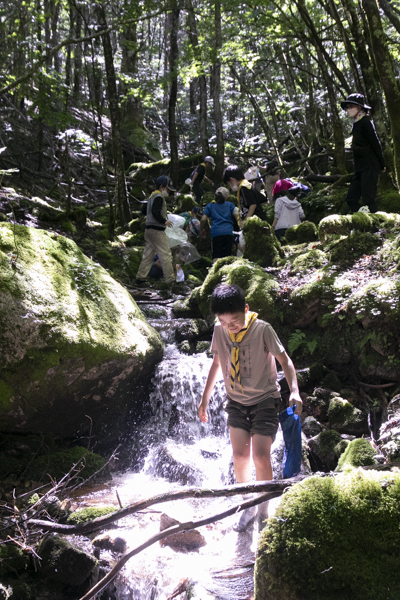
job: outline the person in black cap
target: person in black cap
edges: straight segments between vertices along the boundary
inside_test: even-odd
[[[203,188],[201,187],[201,183],[204,178],[213,185],[214,185],[212,181],[206,176],[206,170],[208,167],[214,170],[216,165],[212,156],[206,156],[203,163],[200,164],[193,172],[191,176],[191,182],[192,190],[195,196],[197,204],[200,205],[204,192]]]
[[[386,172],[381,143],[378,137],[373,123],[368,115],[368,111],[372,108],[365,103],[363,94],[353,93],[348,96],[341,104],[342,108],[347,111],[348,115],[353,119],[352,134],[352,147],[354,159],[355,173],[352,180],[346,197],[346,201],[352,213],[358,211],[360,197],[368,205],[370,212],[376,212],[377,208],[376,202],[377,186],[380,171]]]
[[[166,176],[161,176],[156,180],[157,186],[157,190],[150,195],[147,205],[145,228],[145,246],[142,259],[136,277],[135,284],[144,284],[148,276],[156,253],[160,262],[165,282],[170,283],[175,282],[175,276],[172,259],[172,256],[165,231],[166,227],[172,227],[173,223],[167,219],[167,209],[165,199],[169,195],[170,191],[176,191],[172,184],[172,180]]]

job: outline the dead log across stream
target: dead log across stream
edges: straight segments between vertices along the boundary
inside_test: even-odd
[[[148,499],[142,500],[130,505],[111,514],[94,519],[89,522],[76,525],[69,525],[34,519],[30,519],[25,522],[28,528],[39,528],[46,531],[50,531],[69,535],[74,534],[78,535],[85,534],[98,530],[120,519],[154,505],[174,500],[189,498],[212,498],[232,496],[240,494],[253,493],[268,493],[271,498],[282,495],[285,490],[292,485],[304,479],[304,476],[299,476],[288,479],[264,482],[242,484],[238,484],[221,488],[212,489],[190,488],[168,493],[161,494]],[[249,503],[239,505],[245,508],[235,507],[234,512],[259,503],[259,497]],[[270,498],[266,498],[260,501],[265,501]]]

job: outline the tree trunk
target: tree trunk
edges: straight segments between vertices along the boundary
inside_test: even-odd
[[[394,8],[393,8],[388,0],[379,0],[379,6],[384,12],[386,16],[397,31],[400,34],[400,12],[396,12]]]
[[[180,9],[176,5],[176,1],[172,10],[172,15],[170,35],[169,69],[170,71],[170,89],[168,109],[168,120],[171,164],[171,176],[175,186],[178,182],[179,163],[178,148],[178,140],[176,124],[176,110],[178,86],[178,74],[177,70],[178,66],[178,36]]]
[[[199,90],[199,110],[198,121],[201,149],[203,156],[209,155],[209,147],[207,129],[207,86],[206,77],[204,70],[201,53],[198,40],[197,25],[192,0],[187,0],[187,6],[189,26],[189,38],[192,45],[195,59],[198,67],[201,72],[198,78]]]
[[[109,34],[105,33],[102,38],[104,54],[108,96],[110,116],[112,132],[112,140],[115,176],[115,204],[117,208],[117,214],[118,220],[121,225],[128,223],[131,217],[126,191],[125,173],[121,142],[119,108],[115,72],[113,58],[113,52]],[[104,6],[100,5],[98,9],[100,26],[103,30],[107,28],[107,24]]]
[[[387,38],[382,25],[379,9],[376,0],[362,0],[362,6],[364,10],[368,21],[374,55],[386,101],[387,108],[391,124],[391,135],[393,143],[394,157],[394,169],[397,186],[400,182],[400,113],[399,109],[400,103],[400,88],[397,80],[387,42]]]
[[[216,153],[216,166],[214,178],[217,183],[221,181],[224,168],[224,148],[223,125],[222,113],[220,101],[221,87],[221,64],[220,53],[222,46],[221,17],[221,9],[220,0],[214,0],[215,51],[215,58],[213,68],[213,99],[217,146]]]
[[[74,47],[74,71],[73,94],[75,102],[78,102],[81,95],[82,71],[82,48],[81,44],[76,44]],[[82,15],[80,10],[75,10],[75,37],[80,38],[82,34]]]

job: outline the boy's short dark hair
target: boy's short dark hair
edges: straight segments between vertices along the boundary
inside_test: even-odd
[[[211,301],[211,311],[217,315],[221,315],[229,313],[242,312],[244,313],[246,308],[246,299],[243,291],[238,285],[219,284],[214,290]]]
[[[232,178],[236,179],[240,181],[244,179],[244,174],[242,170],[238,166],[234,165],[229,165],[229,166],[225,168],[223,175],[223,181],[225,184],[228,183],[229,179]]]

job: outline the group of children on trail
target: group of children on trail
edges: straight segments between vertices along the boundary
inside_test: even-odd
[[[199,232],[196,226],[191,227],[191,231],[197,236],[205,237],[205,226],[207,218],[211,218],[211,234],[212,256],[214,262],[219,258],[231,255],[234,238],[234,231],[238,231],[246,220],[254,215],[266,221],[266,215],[262,204],[268,200],[245,176],[241,168],[235,165],[228,165],[223,174],[223,182],[236,193],[238,210],[228,199],[229,191],[226,187],[219,187],[215,194],[215,202],[207,204],[200,222]],[[358,211],[361,196],[371,212],[377,212],[376,197],[379,172],[386,170],[381,145],[373,124],[368,114],[370,107],[366,104],[363,94],[354,93],[349,95],[341,104],[353,120],[352,132],[353,136],[352,147],[354,158],[355,172],[346,197],[346,201],[351,212]],[[173,225],[168,219],[165,199],[171,191],[176,191],[169,176],[162,176],[157,179],[158,189],[151,195],[147,205],[145,232],[145,248],[142,261],[137,274],[136,283],[141,285],[147,279],[155,254],[157,254],[166,283],[173,283],[175,279],[172,257],[165,234],[165,228]],[[281,179],[275,183],[272,193],[272,198],[275,204],[273,227],[279,240],[284,236],[287,229],[299,224],[305,216],[299,199],[304,192],[301,185],[294,186],[289,180]],[[215,168],[214,157],[206,156],[203,163],[199,164],[186,182],[190,185],[195,196],[197,204],[200,205],[204,194],[201,184],[204,178],[212,183],[206,174],[206,170]],[[197,218],[201,210],[198,205]]]

